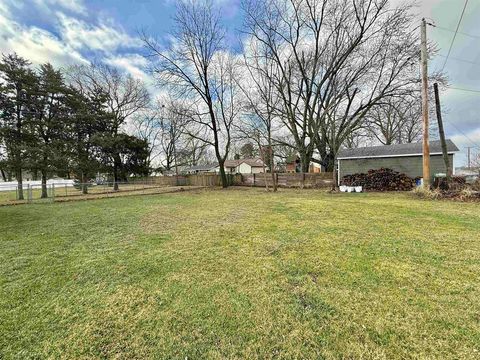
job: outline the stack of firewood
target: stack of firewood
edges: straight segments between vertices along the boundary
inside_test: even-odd
[[[342,184],[348,186],[362,186],[364,190],[385,191],[408,191],[413,189],[415,185],[415,180],[403,174],[387,168],[382,168],[375,170],[369,170],[368,173],[361,173],[344,176],[342,180]]]

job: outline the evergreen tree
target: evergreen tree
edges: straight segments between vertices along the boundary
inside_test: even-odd
[[[13,173],[18,183],[18,199],[24,200],[23,185],[23,172],[26,167],[27,155],[27,150],[33,139],[30,126],[32,118],[32,89],[37,81],[37,77],[31,68],[31,63],[15,54],[3,55],[0,65],[0,137],[5,155],[2,166],[9,172]]]
[[[29,152],[30,154],[29,160],[31,171],[38,171],[41,175],[41,183],[42,187],[41,198],[48,198],[47,189],[47,179],[60,170],[67,168],[67,149],[66,145],[67,135],[67,125],[66,121],[67,117],[66,96],[68,90],[65,84],[63,76],[60,70],[54,69],[52,65],[48,63],[40,66],[37,85],[34,88],[31,112],[34,114],[32,123],[32,127],[35,138],[30,144]]]
[[[88,189],[86,183],[93,178],[97,172],[101,169],[101,160],[102,144],[95,142],[95,138],[100,134],[106,131],[109,121],[109,115],[106,111],[105,106],[105,95],[98,89],[91,93],[82,93],[71,87],[67,98],[68,112],[68,127],[69,131],[68,142],[70,158],[69,167],[82,185],[82,192],[87,195]]]

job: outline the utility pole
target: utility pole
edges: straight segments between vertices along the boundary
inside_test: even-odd
[[[429,140],[428,95],[428,86],[427,45],[426,21],[423,17],[421,24],[421,60],[422,82],[422,108],[423,130],[423,188],[430,189],[430,161]]]
[[[468,169],[471,169],[471,148],[473,147],[467,147],[467,159]]]
[[[450,164],[445,136],[442,118],[440,101],[439,96],[438,84],[434,82],[434,88],[435,100],[437,120],[438,124],[439,132],[441,143],[444,162],[445,163],[447,180],[450,181],[452,174],[452,170]]]

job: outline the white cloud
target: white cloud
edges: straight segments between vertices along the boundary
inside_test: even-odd
[[[144,70],[148,64],[147,60],[142,56],[138,54],[126,54],[124,55],[114,56],[104,59],[104,62],[109,65],[114,66],[125,71],[130,74],[134,77],[147,82],[151,82],[151,78]]]
[[[67,10],[79,14],[86,15],[87,11],[84,5],[82,0],[34,0],[35,4],[40,7],[44,10],[50,11],[52,7],[55,8],[62,8],[63,10]]]
[[[7,12],[0,12],[0,52],[5,53],[16,52],[21,56],[26,58],[32,62],[37,64],[49,62],[57,66],[62,66],[76,63],[87,62],[80,53],[66,44],[49,32],[40,28],[32,26],[24,26],[10,19]]]
[[[87,48],[93,50],[98,50],[106,52],[114,51],[120,48],[133,48],[141,46],[140,40],[129,36],[126,32],[121,29],[114,27],[102,20],[98,25],[93,25],[72,17],[70,17],[58,11],[57,15],[59,22],[59,29],[63,40],[75,49]]]

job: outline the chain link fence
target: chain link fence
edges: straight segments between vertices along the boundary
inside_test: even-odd
[[[197,175],[177,176],[168,176],[144,178],[130,179],[126,182],[117,182],[118,188],[117,190],[113,181],[80,183],[72,180],[49,180],[46,185],[42,185],[40,181],[27,182],[20,188],[17,183],[13,182],[0,184],[0,205],[8,205],[28,203],[47,203],[57,201],[64,201],[101,198],[105,198],[140,194],[157,194],[177,191],[186,188],[193,189],[207,187],[215,187],[221,185],[221,177],[217,174],[195,174]],[[230,186],[242,183],[242,175],[229,175],[227,179]]]
[[[152,194],[164,192],[184,185],[185,181],[178,181],[178,186],[175,178],[168,184],[149,180],[126,182],[117,182],[118,189],[115,188],[113,182],[105,182],[100,184],[92,183],[64,182],[66,183],[47,183],[46,185],[38,184],[26,184],[21,187],[22,191],[19,186],[10,184],[7,186],[0,185],[0,205],[30,203],[47,203],[57,201],[66,201],[80,199],[104,198],[138,194]]]

